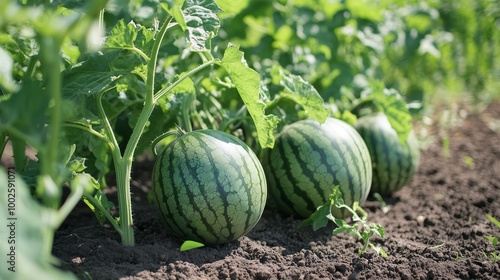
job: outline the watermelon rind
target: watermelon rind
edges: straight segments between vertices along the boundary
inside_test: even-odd
[[[169,233],[181,239],[198,241],[208,245],[226,243],[237,239],[247,233],[257,224],[264,210],[267,196],[267,187],[265,175],[258,158],[248,146],[236,137],[221,131],[213,130],[197,130],[183,135],[172,141],[158,156],[154,165],[152,182],[153,186],[152,191],[154,204],[165,222]]]
[[[335,186],[339,186],[345,204],[352,207],[355,201],[362,205],[369,194],[372,177],[372,168],[368,150],[363,140],[353,127],[339,119],[327,118],[325,122],[321,124],[313,119],[302,120],[288,125],[277,135],[274,148],[265,150],[262,157],[263,166],[267,176],[270,195],[283,212],[302,218],[307,218],[320,206],[327,202]],[[333,206],[332,213],[335,217],[341,218],[352,215],[345,209],[339,209]]]

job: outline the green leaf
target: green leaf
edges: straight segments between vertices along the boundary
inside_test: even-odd
[[[114,202],[109,201],[106,196],[100,189],[101,188],[98,182],[93,178],[92,179],[92,187],[93,187],[98,190],[92,196],[98,204],[99,203],[106,211],[110,212],[112,208],[114,208],[115,207],[113,203]],[[100,209],[96,208],[88,199],[87,196],[91,195],[92,194],[88,194],[84,195],[83,200],[95,215],[100,224],[103,225],[106,220],[106,218]]]
[[[388,258],[388,255],[382,247],[376,246],[374,244],[370,243],[369,244],[376,253],[380,255],[384,258]]]
[[[12,76],[12,72],[14,67],[14,62],[12,58],[8,52],[2,48],[0,46],[0,61],[2,61],[2,63],[0,63],[0,87],[3,87],[10,91],[14,90],[15,86],[15,83]]]
[[[104,47],[110,49],[126,49],[131,50],[144,57],[145,53],[149,53],[154,39],[155,31],[147,29],[145,27],[135,23],[132,21],[127,24],[122,18],[111,30],[105,41]]]
[[[386,115],[392,127],[396,132],[401,143],[406,146],[406,141],[408,136],[412,129],[412,125],[411,122],[412,118],[407,108],[406,103],[401,95],[396,90],[390,89],[386,89],[384,84],[380,81],[371,83],[372,95],[377,108]]]
[[[500,228],[500,221],[499,221],[493,217],[489,215],[486,215],[487,218],[495,225],[499,228]]]
[[[51,254],[47,255],[44,246],[51,241],[51,237],[54,233],[54,218],[57,214],[52,210],[41,206],[38,201],[34,200],[30,194],[30,190],[26,186],[22,179],[13,171],[9,169],[9,177],[4,169],[0,166],[0,182],[11,182],[15,184],[16,194],[16,211],[12,215],[18,220],[12,220],[5,224],[13,226],[16,233],[16,241],[15,245],[7,242],[0,242],[0,250],[4,256],[3,259],[2,269],[0,269],[0,279],[31,279],[35,274],[37,279],[44,280],[73,279],[77,279],[73,274],[56,269],[52,264],[57,261]],[[10,267],[9,261],[5,262],[5,256],[11,252],[13,246],[15,250],[16,258],[15,273],[7,269]],[[0,186],[0,193],[7,194],[8,184],[2,183]],[[0,199],[0,209],[7,209],[7,199]],[[6,217],[1,217],[6,221]]]
[[[85,164],[86,159],[81,157],[75,157],[75,158],[68,162],[67,167],[70,171],[79,173],[80,172],[84,171],[87,167]]]
[[[36,149],[40,149],[46,139],[47,135],[45,125],[48,121],[46,112],[49,102],[49,94],[43,89],[41,85],[33,82],[26,82],[22,87],[19,92],[13,94],[5,101],[0,99],[0,129],[6,129],[11,135],[15,135],[24,140]]]
[[[284,87],[284,91],[279,93],[284,97],[292,100],[304,108],[306,114],[310,117],[321,123],[323,123],[329,114],[329,111],[325,108],[323,99],[314,87],[300,76],[294,75],[290,73],[281,67],[274,67],[271,72],[272,77],[274,82],[279,81],[279,84]]]
[[[217,0],[218,5],[220,6],[223,11],[221,17],[227,17],[237,15],[247,7],[250,1],[248,0],[241,0],[237,1],[229,0]]]
[[[345,204],[342,195],[342,193],[339,186],[335,186],[332,191],[331,195],[330,196],[330,202],[331,200],[334,206],[337,207],[344,206]]]
[[[38,161],[34,161],[28,158],[25,168],[21,174],[20,175],[24,182],[29,188],[33,190],[36,188],[37,182],[37,178],[40,174],[41,165],[39,159]]]
[[[333,235],[337,235],[343,233],[347,235],[353,233],[357,234],[358,230],[358,224],[350,225],[342,219],[336,218],[334,218],[334,223],[338,226],[332,232]]]
[[[122,18],[111,30],[108,35],[105,43],[104,47],[109,48],[119,48],[117,49],[126,48],[134,48],[134,42],[137,37],[137,27],[132,21],[127,24],[125,22]]]
[[[185,251],[198,248],[206,246],[204,244],[199,242],[190,240],[185,240],[187,241],[184,241],[180,248],[180,251]]]
[[[347,7],[350,12],[355,17],[361,18],[371,22],[375,23],[383,19],[383,15],[382,11],[380,7],[370,1],[366,0],[359,0],[355,1],[345,1]]]
[[[228,74],[236,87],[255,125],[260,146],[263,148],[272,148],[274,145],[274,136],[273,131],[278,122],[278,118],[273,115],[265,115],[265,103],[261,100],[260,81],[260,77],[258,73],[249,67],[243,57],[243,52],[239,51],[239,46],[229,45],[224,54],[221,64]]]
[[[315,212],[311,214],[308,218],[299,225],[299,228],[303,228],[307,226],[311,225],[314,231],[327,225],[329,220],[327,216],[331,213],[331,204],[328,200],[324,205],[318,207]]]
[[[191,51],[208,51],[211,49],[210,44],[210,39],[216,35],[220,27],[220,21],[216,14],[222,11],[216,3],[212,0],[186,0],[183,7],[183,11],[187,29],[185,29],[187,40],[190,44]]]
[[[183,30],[187,29],[185,18],[181,8],[184,4],[184,0],[167,0],[164,2],[160,3],[160,6],[168,13],[169,13],[180,26]]]
[[[497,243],[498,245],[499,238],[495,236],[487,235],[489,236],[485,236],[486,239],[490,241],[493,247],[496,247]]]
[[[351,125],[353,125],[355,124],[357,120],[357,116],[353,114],[353,113],[348,110],[344,110],[340,116],[340,119]]]
[[[142,65],[144,65],[138,56],[133,55],[118,50],[114,51],[109,51],[102,54],[92,54],[84,61],[63,72],[63,95],[67,97],[82,95],[92,96],[114,85],[115,81],[121,77],[129,74]]]
[[[122,75],[128,74],[129,71],[111,71],[109,66],[113,60],[117,59],[119,52],[108,52],[106,55],[98,54],[90,56],[87,60],[74,66],[74,67],[63,73],[63,86],[62,91],[64,96],[95,95],[100,92],[113,83],[116,79]]]
[[[182,93],[195,94],[196,90],[193,83],[192,79],[188,78],[185,78],[185,79],[170,90],[168,95],[177,94]],[[182,77],[186,73],[182,73],[178,78]]]
[[[100,53],[91,54],[86,60],[63,72],[63,85],[62,89],[65,106],[72,109],[65,110],[64,119],[67,121],[80,122],[84,125],[92,122],[97,123],[100,119],[97,107],[96,95],[103,91],[107,91],[116,87],[116,90],[105,94],[103,98],[103,104],[108,116],[113,116],[128,106],[134,101],[141,100],[144,93],[144,83],[133,73],[138,72],[145,74],[145,68],[143,62],[140,57],[130,52],[125,52],[117,50]]]

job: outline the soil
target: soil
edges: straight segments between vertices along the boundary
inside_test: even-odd
[[[385,214],[379,201],[371,199],[363,206],[369,215],[369,222],[381,224],[386,230],[385,238],[373,238],[374,244],[383,248],[389,255],[385,259],[370,249],[360,256],[357,252],[363,243],[349,236],[331,234],[332,226],[314,232],[310,229],[298,229],[301,220],[281,215],[272,209],[267,209],[259,223],[252,231],[237,241],[224,245],[205,247],[184,252],[178,251],[182,242],[167,235],[162,222],[147,198],[151,183],[150,179],[151,161],[143,160],[134,167],[132,184],[136,247],[122,247],[118,234],[108,226],[100,226],[92,212],[82,202],[57,232],[53,254],[64,262],[63,268],[70,270],[83,279],[336,279],[500,279],[500,261],[495,261],[492,254],[500,254],[500,244],[495,248],[486,237],[491,235],[500,237],[500,230],[487,219],[486,214],[500,219],[500,135],[498,131],[500,116],[500,104],[495,103],[480,114],[471,114],[456,126],[447,131],[450,141],[448,157],[443,156],[443,145],[439,136],[422,152],[420,169],[410,184],[390,197],[383,198],[390,209]],[[435,125],[424,129],[439,135]],[[114,188],[110,188],[110,198],[116,201]]]

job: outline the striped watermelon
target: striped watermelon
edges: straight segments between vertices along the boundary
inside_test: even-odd
[[[154,203],[167,225],[167,230],[175,236],[184,240],[192,240],[208,244],[219,244],[229,242],[237,239],[252,229],[258,222],[263,212],[267,196],[267,186],[264,172],[258,159],[248,146],[235,137],[221,131],[209,130],[200,130],[184,134],[173,141],[160,153],[155,162],[152,181],[153,186],[152,191]]]
[[[275,147],[264,151],[262,162],[268,179],[270,194],[284,212],[303,218],[309,217],[317,208],[328,200],[334,186],[339,186],[345,203],[351,207],[356,200],[361,205],[366,199],[369,193],[372,176],[372,169],[368,150],[363,140],[353,127],[338,119],[328,118],[322,125],[313,120],[302,120],[286,126],[276,138]],[[342,218],[350,215],[347,210],[333,207],[331,212],[335,217]]]
[[[386,116],[382,112],[360,117],[354,126],[363,138],[370,152],[373,170],[373,178],[371,192],[373,193],[377,192],[382,195],[389,195],[400,189],[409,182],[419,167],[420,154],[417,140],[413,132],[409,134],[406,146],[402,145],[398,138],[396,131],[391,126]]]

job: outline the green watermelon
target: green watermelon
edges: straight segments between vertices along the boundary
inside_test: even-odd
[[[252,229],[258,222],[263,212],[267,196],[267,188],[265,175],[258,158],[248,146],[237,138],[222,131],[210,130],[199,130],[184,134],[172,141],[158,156],[155,162],[152,181],[152,191],[154,204],[165,222],[169,233],[183,240],[192,240],[208,244],[223,244],[237,239]]]
[[[316,209],[327,201],[335,186],[339,186],[346,205],[353,206],[354,202],[364,203],[369,193],[372,176],[372,168],[368,150],[363,140],[353,127],[338,119],[329,118],[322,124],[312,120],[302,120],[286,126],[277,136],[274,148],[265,150],[262,157],[262,161],[267,178],[271,197],[275,200],[280,209],[287,213],[303,218],[309,217]],[[335,217],[342,218],[351,215],[347,210],[333,207],[331,212]]]
[[[373,170],[373,178],[371,190],[372,194],[376,192],[385,196],[390,195],[400,189],[410,181],[418,169],[420,159],[420,155],[418,142],[413,131],[407,136],[406,146],[401,143],[396,132],[391,126],[386,116],[382,113],[375,113],[359,118],[354,126],[363,138],[370,152]]]

